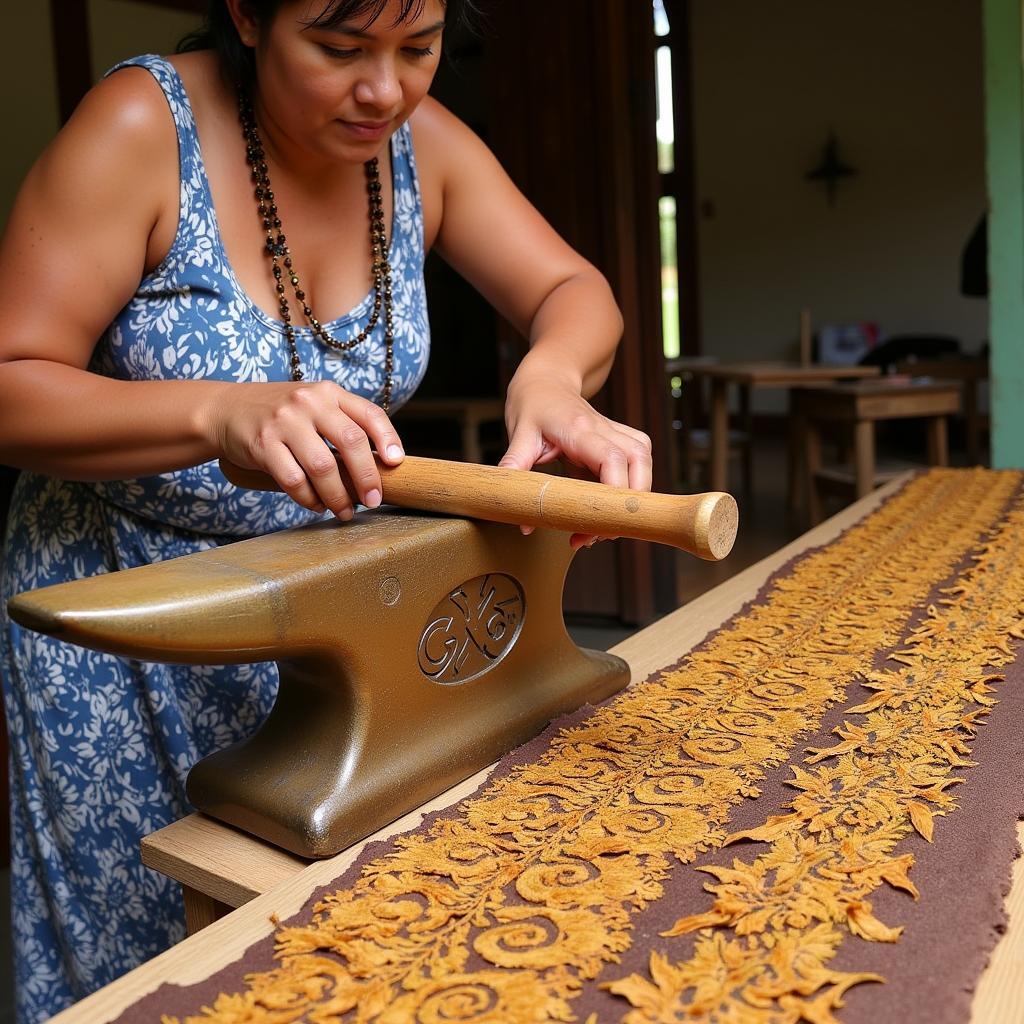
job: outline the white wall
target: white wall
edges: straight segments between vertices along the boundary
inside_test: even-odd
[[[58,103],[48,0],[6,4],[4,28],[5,37],[18,43],[7,47],[0,65],[0,94],[7,98],[0,115],[5,141],[3,157],[0,161],[0,226],[5,222],[22,178],[59,128]],[[120,59],[147,52],[172,53],[178,40],[199,22],[199,17],[129,0],[90,0],[89,9],[93,80]]]
[[[976,0],[696,0],[692,5],[694,65],[695,143],[698,202],[714,207],[698,216],[703,351],[724,359],[795,357],[799,309],[811,308],[815,323],[877,321],[885,333],[947,333],[959,337],[967,350],[976,349],[986,336],[987,301],[958,294],[961,250],[985,206],[981,24],[981,4]],[[835,129],[843,160],[859,172],[839,183],[835,207],[828,206],[823,186],[803,178],[818,162],[830,129]],[[780,408],[778,395],[760,396],[761,408]]]

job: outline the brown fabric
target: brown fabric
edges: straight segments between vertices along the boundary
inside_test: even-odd
[[[930,620],[925,608],[950,581],[966,579],[1020,490],[1020,474],[938,471],[919,479],[878,513],[821,552],[811,552],[773,578],[757,599],[682,662],[593,713],[584,710],[507,758],[486,787],[458,810],[433,815],[407,840],[370,847],[344,876],[315,895],[278,936],[293,959],[317,957],[322,963],[307,974],[302,999],[291,975],[289,995],[274,996],[273,939],[252,947],[241,962],[188,989],[165,986],[124,1013],[123,1022],[196,1015],[226,992],[240,995],[220,1004],[214,1020],[304,1020],[302,1006],[312,998],[321,1014],[344,987],[336,978],[324,991],[325,972],[341,971],[346,960],[324,944],[322,923],[361,904],[351,892],[390,882],[412,844],[421,859],[431,853],[430,838],[466,823],[536,771],[584,742],[591,742],[595,771],[630,746],[615,742],[615,729],[649,720],[691,714],[684,729],[653,735],[686,748],[689,765],[705,765],[702,786],[742,779],[744,791],[725,795],[695,822],[678,813],[675,856],[693,865],[675,866],[637,840],[636,887],[617,904],[603,898],[605,932],[595,936],[594,919],[577,936],[565,928],[556,938],[567,945],[592,940],[593,950],[576,948],[566,956],[575,974],[523,958],[532,952],[517,911],[536,922],[538,905],[517,892],[527,871],[500,889],[500,905],[447,971],[466,982],[429,996],[454,1019],[489,1021],[545,1020],[569,1013],[584,1021],[667,1019],[656,1007],[634,1004],[601,986],[634,978],[632,993],[673,986],[669,972],[651,974],[651,952],[678,966],[713,932],[662,935],[680,921],[709,913],[713,877],[692,868],[754,861],[765,845],[745,840],[722,849],[727,834],[762,829],[795,795],[786,783],[807,747],[833,747],[832,727],[858,719],[851,709],[872,695],[857,680],[857,671],[892,667],[887,657]],[[896,852],[916,859],[910,877],[922,893],[919,901],[888,885],[878,886],[861,918],[869,928],[905,927],[898,941],[866,941],[848,933],[826,959],[829,979],[812,987],[805,1002],[781,988],[778,1005],[826,1022],[850,980],[877,973],[887,984],[859,983],[847,991],[839,1020],[965,1020],[971,989],[1002,923],[1002,902],[1016,845],[1013,826],[1024,807],[1024,746],[1015,727],[1024,671],[1018,660],[1001,669],[997,704],[971,744],[976,767],[959,766],[955,805],[938,792],[934,845],[912,834],[901,839]],[[343,1019],[418,1020],[405,990],[379,989],[377,1008],[368,1004],[364,984],[360,1011]],[[753,682],[742,674],[772,643],[771,611],[799,627],[782,652]],[[755,695],[765,693],[765,707],[782,707],[770,730],[743,716],[729,700]],[[769,692],[772,679],[800,679],[804,696],[788,705]],[[648,776],[677,782],[683,762],[655,745],[650,760],[671,766],[674,774]],[[633,852],[608,848],[598,859],[605,889],[612,885],[605,873]],[[501,973],[503,953],[488,932],[513,943],[515,969]],[[727,724],[749,749],[733,755],[722,739]],[[649,787],[636,800],[653,815],[661,798]],[[814,614],[829,605],[829,587],[836,588],[831,611],[814,637]],[[738,695],[726,685],[716,705],[716,685],[742,679],[746,690]],[[1016,526],[1003,530],[1002,550],[1019,538]],[[668,791],[664,812],[675,812],[679,789]],[[347,931],[341,948],[358,957]],[[507,985],[512,976],[523,980],[516,992]],[[385,918],[368,918],[370,933]],[[605,724],[598,743],[595,722]],[[559,794],[563,809],[572,792]],[[549,912],[548,921],[569,920]]]

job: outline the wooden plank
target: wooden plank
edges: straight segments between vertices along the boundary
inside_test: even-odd
[[[954,414],[959,411],[959,385],[952,384],[927,386],[913,391],[898,391],[891,394],[874,393],[857,396],[857,415],[862,418],[881,420],[886,419],[909,418]]]
[[[821,364],[802,366],[797,363],[773,362],[709,362],[699,359],[680,359],[667,362],[668,369],[682,370],[714,379],[722,379],[755,387],[790,387],[842,380],[857,380],[877,377],[880,372],[878,367],[864,366],[836,366]]]
[[[184,887],[196,889],[231,907],[239,907],[264,892],[286,881],[311,863],[293,854],[219,822],[202,814],[193,814],[143,838],[141,846],[143,863],[181,883]]]
[[[185,913],[187,931],[189,935],[193,935],[230,913],[231,907],[198,890],[184,886],[182,891]]]
[[[972,1024],[1024,1024],[1024,856],[1017,859],[1013,867],[1011,889],[1005,905],[1009,917],[1008,928],[994,949],[988,965],[980,977],[972,1008]],[[1018,842],[1024,847],[1024,821],[1017,825]]]

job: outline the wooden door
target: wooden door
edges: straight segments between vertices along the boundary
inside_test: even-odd
[[[669,490],[669,422],[661,340],[660,265],[657,208],[658,187],[655,127],[654,39],[650,4],[602,0],[563,0],[541,7],[530,0],[503,0],[489,11],[484,41],[490,98],[489,142],[517,184],[562,235],[608,277],[625,319],[624,335],[611,378],[594,403],[606,414],[648,432],[655,445],[655,489]],[[623,541],[596,547],[576,558],[566,590],[566,611],[608,615],[629,623],[644,624],[674,606],[675,558],[667,549]],[[507,365],[524,351],[506,328],[501,349]]]

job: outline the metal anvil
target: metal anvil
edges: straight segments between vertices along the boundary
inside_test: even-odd
[[[281,688],[269,717],[251,738],[201,760],[188,775],[187,794],[197,808],[305,857],[332,856],[538,734],[552,718],[615,693],[629,681],[628,665],[617,657],[577,648],[566,633],[560,605],[564,578],[572,556],[567,533],[539,530],[526,538],[515,528],[476,520],[447,518],[382,509],[347,523],[333,521],[231,544],[174,560],[21,594],[8,605],[13,619],[25,626],[86,647],[150,661],[213,664],[277,661]]]

